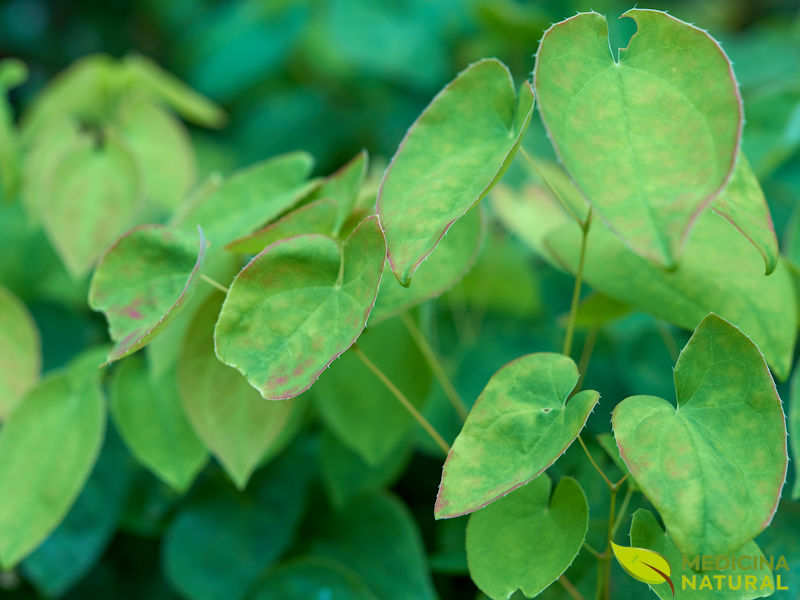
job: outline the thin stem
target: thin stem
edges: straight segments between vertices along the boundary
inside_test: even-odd
[[[601,476],[611,490],[615,492],[615,484],[609,479],[601,468],[596,462],[590,452],[588,448],[580,435],[578,435],[578,440],[588,458],[592,465],[597,471]]]
[[[602,587],[598,584],[598,596],[606,600],[610,600],[610,583],[611,561],[611,544],[613,537],[613,528],[615,521],[615,513],[617,489],[613,487],[611,491],[608,525],[608,538],[606,550],[606,556],[600,564],[602,571],[599,583],[602,583]]]
[[[229,289],[220,283],[204,274],[200,274],[200,278],[207,282],[209,284],[226,294],[228,293]]]
[[[446,456],[450,452],[450,447],[430,423],[414,406],[408,399],[368,357],[364,353],[357,345],[353,345],[352,348],[354,352],[369,370],[373,372],[396,398],[417,421],[443,451]]]
[[[622,522],[626,516],[630,501],[632,497],[634,489],[632,484],[629,481],[620,509],[619,509],[617,518],[613,526],[611,534],[612,540],[616,533]]]
[[[571,305],[564,342],[562,353],[567,356],[570,355],[574,333],[575,323],[580,296],[584,268],[589,227],[591,220],[591,210],[587,217],[587,222],[586,226],[582,231],[581,243],[578,267],[576,273]]]
[[[598,551],[586,541],[584,541],[583,546],[588,551],[597,558],[600,559],[604,557],[604,554],[603,554]]]
[[[439,382],[448,399],[458,413],[462,420],[466,419],[468,411],[463,401],[445,372],[445,371],[435,352],[408,312],[402,313],[402,319],[409,333],[423,355],[431,370]]]
[[[570,597],[576,600],[584,600],[584,597],[565,575],[562,575],[559,579],[559,581],[566,591]]]

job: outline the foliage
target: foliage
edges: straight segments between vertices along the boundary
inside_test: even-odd
[[[366,0],[332,1],[325,11],[305,0],[206,4],[175,42],[176,68],[197,91],[140,54],[83,56],[37,92],[38,61],[10,59],[0,61],[0,489],[0,594],[12,597],[184,597],[192,600],[325,598],[363,600],[458,598],[724,598],[796,597],[797,574],[759,560],[780,557],[796,569],[799,483],[787,456],[800,448],[800,375],[794,372],[800,269],[800,181],[797,177],[800,46],[796,30],[767,22],[717,41],[709,32],[662,11],[636,8],[623,13],[619,24],[594,11],[552,14],[537,4],[474,1],[467,25],[457,3],[407,2],[403,12]],[[686,560],[707,555],[756,558],[759,589],[687,589],[688,577],[727,578],[729,569]],[[332,88],[345,87],[371,110],[314,107],[320,93],[308,82],[264,95],[275,79],[306,71]],[[182,3],[150,7],[158,23],[181,23]],[[363,127],[371,155],[347,136]],[[706,16],[722,32],[732,27]]]

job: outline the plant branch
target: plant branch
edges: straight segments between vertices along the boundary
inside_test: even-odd
[[[634,489],[632,484],[629,482],[627,487],[625,496],[624,497],[615,522],[611,532],[612,540],[615,536],[619,527],[626,516],[630,501],[632,497]]]
[[[613,538],[613,534],[615,519],[615,510],[616,504],[617,488],[611,487],[610,504],[608,522],[608,535],[607,546],[603,557],[598,564],[599,573],[597,591],[597,600],[610,600],[610,583],[611,561],[611,543]]]
[[[225,286],[210,277],[206,275],[201,273],[200,278],[206,282],[224,293],[228,293],[229,289]]]
[[[581,243],[578,267],[576,273],[570,311],[568,319],[562,354],[569,356],[571,352],[575,324],[580,297],[588,236],[588,233],[591,221],[591,209],[588,214],[586,226],[582,230]]]
[[[378,378],[415,419],[443,451],[446,456],[450,452],[450,447],[430,423],[416,408],[408,399],[389,379],[364,353],[361,348],[354,344],[352,350],[369,370],[373,372]]]
[[[663,321],[657,320],[656,322],[658,331],[666,346],[672,360],[674,364],[679,356],[679,350],[674,339],[667,328]]]
[[[570,597],[576,600],[584,600],[584,597],[565,575],[562,575],[559,579],[559,581],[566,591]]]
[[[594,467],[601,476],[611,490],[615,492],[615,485],[606,475],[602,469],[597,463],[594,459],[585,443],[582,438],[580,433],[577,438],[580,444],[593,467]]]
[[[431,370],[439,382],[448,399],[458,413],[462,420],[465,420],[468,413],[466,406],[447,375],[440,361],[435,352],[408,312],[402,313],[402,319],[409,333],[423,355]]]

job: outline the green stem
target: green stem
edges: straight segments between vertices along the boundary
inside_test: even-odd
[[[584,600],[584,597],[565,575],[562,575],[559,579],[559,581],[564,588],[568,595],[575,600]]]
[[[435,352],[408,312],[402,313],[402,319],[409,333],[423,355],[432,372],[439,382],[448,399],[458,413],[462,420],[466,419],[468,411],[463,401],[451,382]]]
[[[582,230],[582,234],[578,267],[576,273],[571,305],[564,342],[562,354],[569,356],[571,352],[575,323],[579,302],[585,261],[588,233],[591,220],[591,209],[587,217],[587,224]]]
[[[679,356],[679,351],[674,339],[665,324],[662,321],[658,320],[656,322],[659,333],[663,340],[673,362],[676,362]]]
[[[585,341],[578,367],[579,373],[579,379],[574,389],[577,390],[581,390],[582,386],[593,350],[595,345],[598,333],[597,328],[592,328],[589,332]]]
[[[204,274],[200,274],[200,278],[207,282],[209,284],[226,294],[228,293],[229,290],[230,289],[208,276]]]
[[[607,485],[612,491],[615,490],[615,485],[606,475],[602,469],[597,463],[594,459],[585,443],[580,434],[579,434],[577,438],[579,442],[590,462],[606,483]]]
[[[416,408],[408,399],[389,379],[364,353],[357,345],[353,345],[352,350],[369,370],[373,372],[378,378],[395,397],[399,401],[443,451],[446,456],[450,452],[450,447],[430,423]]]
[[[627,514],[628,507],[634,491],[634,488],[630,480],[626,489],[626,493],[621,504],[616,521],[613,526],[611,534],[612,540],[616,535],[617,531]]]
[[[612,487],[611,491],[608,524],[608,539],[604,557],[598,564],[599,573],[597,591],[597,600],[610,600],[610,583],[611,561],[612,552],[611,547],[611,543],[613,536],[613,529],[615,521],[615,510],[616,504],[617,488]]]

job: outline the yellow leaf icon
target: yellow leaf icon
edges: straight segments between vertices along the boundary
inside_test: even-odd
[[[674,592],[673,584],[670,579],[671,569],[666,559],[656,552],[644,548],[620,546],[612,542],[611,544],[614,555],[619,563],[627,573],[637,580],[650,584],[668,583]]]

